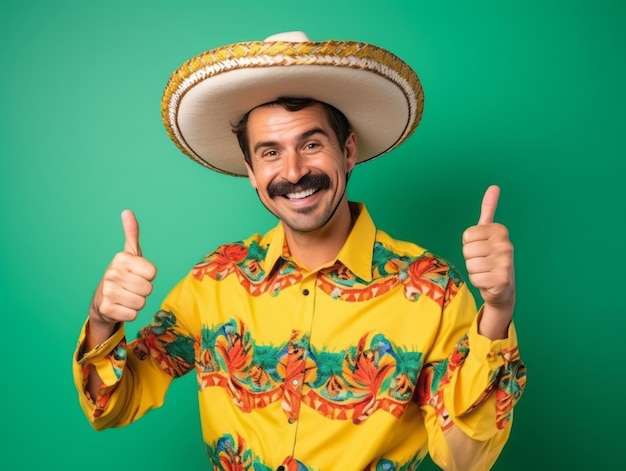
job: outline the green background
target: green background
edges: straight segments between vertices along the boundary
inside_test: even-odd
[[[124,246],[119,213],[128,206],[139,216],[144,253],[160,268],[154,292],[138,323],[128,326],[132,335],[149,318],[169,289],[203,255],[221,243],[267,230],[275,222],[259,203],[247,181],[213,173],[185,158],[168,139],[160,121],[160,97],[169,74],[190,56],[227,43],[260,39],[280,31],[305,30],[312,39],[348,39],[369,42],[392,50],[418,71],[426,92],[424,121],[413,136],[391,155],[359,166],[351,178],[350,198],[365,201],[379,226],[399,238],[414,240],[463,268],[460,233],[477,220],[482,193],[491,182],[503,187],[497,219],[509,226],[515,247],[519,298],[516,319],[523,357],[529,369],[527,389],[518,407],[512,434],[495,470],[615,469],[622,460],[626,417],[623,352],[626,309],[623,301],[626,228],[626,91],[626,7],[619,1],[428,2],[407,0],[286,2],[264,1],[29,1],[5,0],[0,8],[0,222],[0,309],[3,328],[2,343],[0,468],[9,470],[52,469],[78,470],[90,465],[112,469],[208,469],[198,422],[194,375],[174,383],[164,407],[125,429],[93,432],[79,409],[71,377],[71,356],[95,285],[113,254]]]

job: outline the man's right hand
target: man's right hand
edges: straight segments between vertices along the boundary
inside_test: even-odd
[[[145,306],[147,297],[152,291],[153,287],[152,282],[156,275],[156,267],[149,261],[143,257],[139,241],[139,226],[135,216],[131,210],[124,210],[121,215],[125,239],[124,250],[115,255],[98,286],[94,295],[89,313],[90,335],[90,344],[94,346],[106,340],[113,332],[117,323],[135,320],[139,311]]]

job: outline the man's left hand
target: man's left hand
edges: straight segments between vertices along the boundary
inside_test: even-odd
[[[494,222],[494,218],[500,193],[499,186],[492,185],[487,189],[483,198],[480,217],[477,225],[469,228],[463,234],[463,251],[470,282],[479,290],[484,302],[482,314],[479,324],[479,333],[492,339],[505,338],[512,318],[515,301],[515,279],[513,257],[513,246],[509,238],[508,230],[504,225]]]

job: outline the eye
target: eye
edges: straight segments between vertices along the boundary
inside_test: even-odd
[[[322,147],[321,143],[320,143],[316,141],[311,141],[306,143],[303,147],[303,151],[307,153],[314,153],[319,151]]]
[[[262,157],[265,159],[272,159],[277,157],[278,156],[278,152],[274,149],[268,149],[262,153]]]

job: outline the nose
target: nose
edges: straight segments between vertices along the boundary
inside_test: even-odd
[[[298,182],[302,177],[310,172],[310,170],[306,163],[306,159],[295,150],[288,151],[282,160],[281,175],[282,178],[294,184]]]

